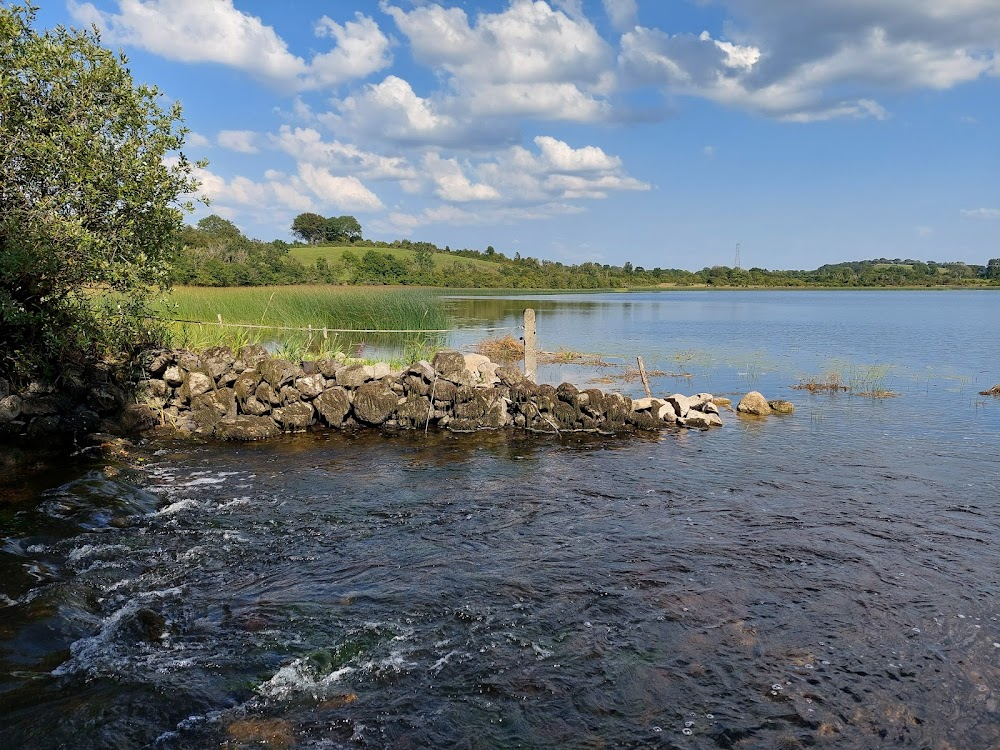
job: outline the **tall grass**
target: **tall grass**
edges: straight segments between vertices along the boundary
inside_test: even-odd
[[[387,339],[377,331],[419,331],[447,329],[451,326],[444,305],[438,296],[423,290],[321,286],[302,286],[221,288],[175,287],[167,304],[157,311],[164,318],[175,322],[168,324],[172,345],[198,349],[216,345],[226,345],[235,348],[252,343],[266,343],[276,349],[328,353],[350,350],[364,344]],[[410,338],[426,340],[426,334],[391,334],[390,341],[407,343]],[[218,316],[226,323],[265,327],[245,328],[231,325],[217,326]],[[329,330],[324,339],[323,328],[365,331],[354,334]],[[311,326],[313,331],[283,331],[283,327],[307,329]]]

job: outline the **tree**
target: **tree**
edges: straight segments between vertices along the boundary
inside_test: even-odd
[[[184,210],[191,207],[183,198],[197,188],[190,163],[181,152],[186,133],[178,104],[162,109],[156,87],[134,84],[125,57],[101,47],[98,32],[62,28],[40,32],[31,28],[37,11],[30,5],[0,4],[0,373],[22,379],[56,371],[65,361],[116,353],[149,337],[150,288],[167,284],[170,258]]]
[[[362,233],[361,226],[355,217],[346,215],[337,217],[330,217],[326,219],[325,239],[329,242],[333,242],[354,241],[362,238]]]
[[[992,280],[1000,280],[1000,258],[995,258],[989,260],[985,269],[985,278]]]
[[[297,215],[293,221],[291,228],[293,235],[310,244],[317,244],[325,239],[327,230],[327,220],[323,217],[315,213],[307,212]]]
[[[197,225],[198,229],[214,238],[235,239],[243,239],[244,237],[242,233],[236,225],[232,222],[217,215],[213,214],[200,220]]]

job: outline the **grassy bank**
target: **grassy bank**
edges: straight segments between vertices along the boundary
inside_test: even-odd
[[[286,354],[328,354],[341,351],[349,353],[387,336],[368,331],[418,331],[447,329],[450,325],[443,303],[436,294],[420,289],[378,287],[298,286],[217,288],[197,287],[176,287],[171,294],[169,305],[159,311],[163,318],[171,320],[167,327],[171,345],[195,348],[224,345],[234,348],[253,343],[265,343]],[[393,340],[404,345],[427,339],[423,334],[392,334]],[[342,333],[343,329],[366,331],[358,334]],[[219,315],[225,325],[217,325]],[[323,328],[329,329],[324,339]]]

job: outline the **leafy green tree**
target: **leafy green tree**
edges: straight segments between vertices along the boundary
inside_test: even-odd
[[[989,260],[985,269],[985,278],[993,280],[1000,280],[1000,258],[994,258]]]
[[[295,217],[291,226],[292,233],[303,241],[312,244],[316,244],[322,241],[326,238],[327,228],[327,220],[319,214],[308,212],[302,213]]]
[[[62,28],[41,32],[31,28],[37,11],[29,4],[0,4],[0,372],[19,379],[55,373],[65,361],[112,353],[149,338],[149,288],[167,284],[169,261],[184,210],[191,207],[183,198],[197,188],[190,162],[180,153],[186,133],[177,103],[163,110],[157,88],[134,83],[124,56],[102,48],[97,32]]]
[[[230,221],[214,214],[200,220],[197,225],[197,229],[215,238],[226,239],[242,239],[244,236],[237,226]]]
[[[352,242],[362,239],[362,230],[360,224],[354,216],[344,215],[346,216],[330,217],[326,219],[325,239],[329,242]]]

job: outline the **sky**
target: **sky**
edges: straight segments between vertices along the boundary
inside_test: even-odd
[[[188,221],[213,213],[229,218],[252,238],[291,240],[290,223],[299,212],[356,216],[368,238],[425,240],[443,247],[486,249],[574,264],[587,261],[692,270],[735,263],[738,244],[742,268],[811,269],[827,263],[883,257],[985,264],[1000,251],[1000,0],[226,0],[39,0],[38,27],[97,25],[105,45],[126,52],[136,81],[157,84],[166,102],[180,101],[190,133],[184,153],[210,163],[198,173],[209,200]]]

